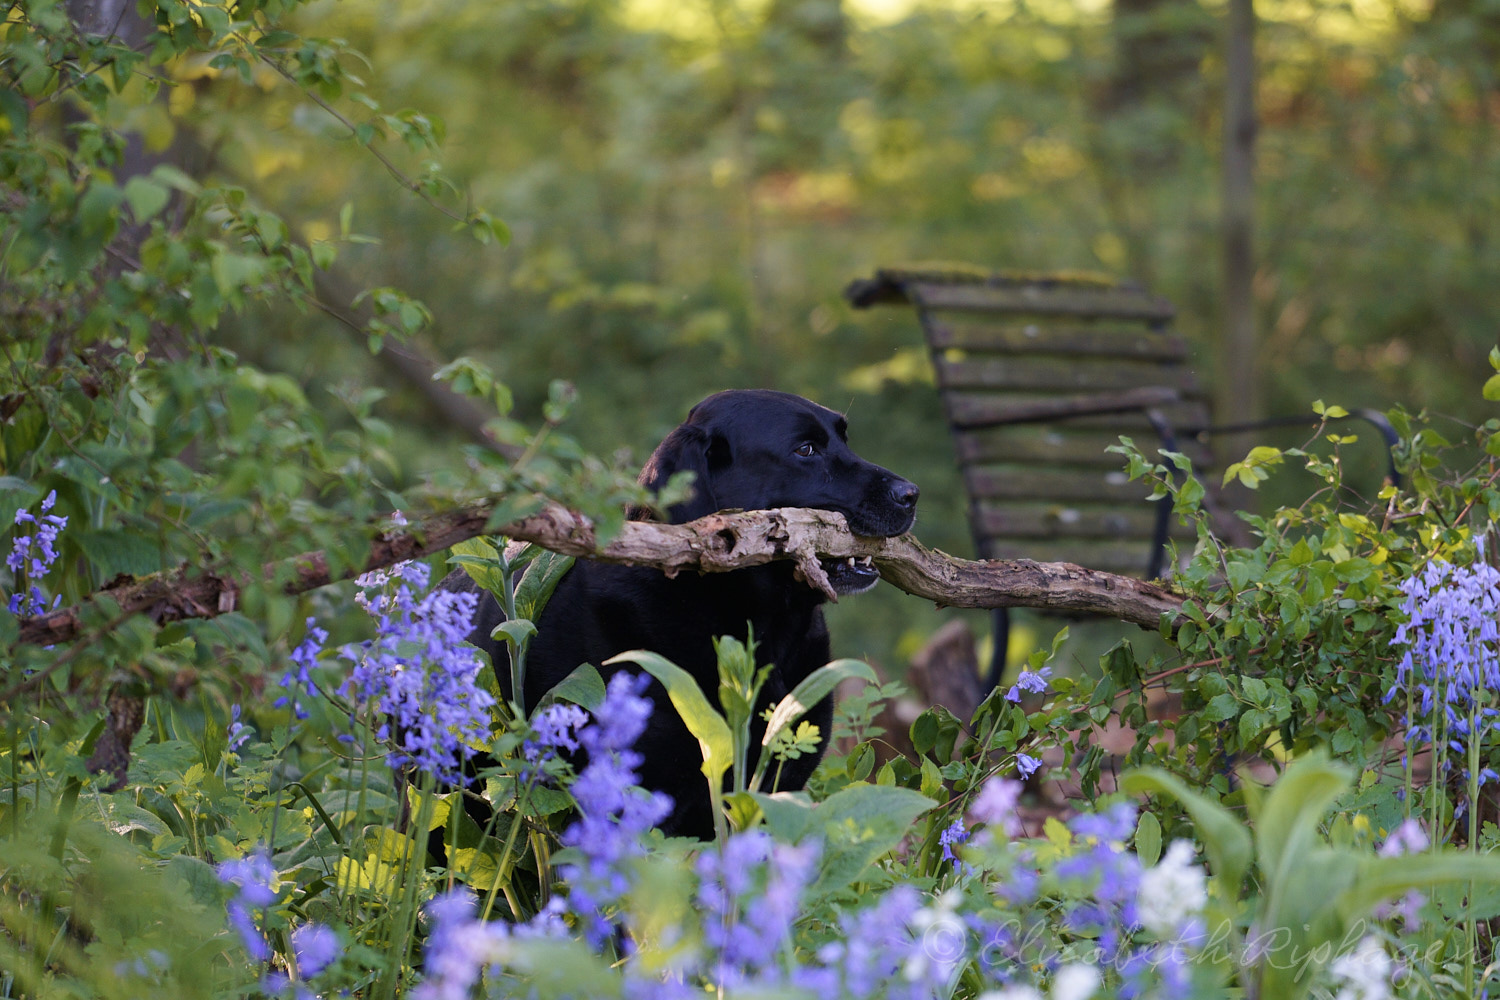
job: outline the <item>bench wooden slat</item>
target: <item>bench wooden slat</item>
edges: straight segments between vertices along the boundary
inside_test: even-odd
[[[1153,407],[1170,407],[1181,400],[1181,393],[1174,388],[1155,386],[1114,392],[1084,393],[1061,397],[1038,397],[1025,395],[1003,396],[955,391],[947,395],[950,421],[958,427],[971,428],[1062,419],[1080,419],[1085,416],[1134,412]]]
[[[1073,359],[1021,357],[952,360],[939,356],[933,360],[938,383],[943,389],[979,389],[991,392],[1017,391],[1097,394],[1102,391],[1157,387],[1174,388],[1186,397],[1199,392],[1199,384],[1193,372],[1185,366],[1171,366],[1122,360]]]
[[[953,310],[1030,315],[1135,319],[1155,323],[1167,323],[1176,312],[1170,303],[1140,291],[1126,288],[1091,287],[1064,284],[1051,287],[1033,284],[997,285],[978,283],[938,283],[914,282],[905,286],[921,307],[930,310]]]
[[[1054,425],[1019,425],[955,431],[955,446],[961,464],[1005,462],[1022,464],[1030,462],[1091,467],[1106,471],[1123,468],[1124,460],[1120,455],[1106,451],[1108,447],[1117,443],[1121,432],[1129,435],[1154,458],[1157,438],[1143,419],[1139,428],[1125,428],[1117,420],[1105,428],[1077,428],[1077,422]],[[1200,468],[1211,463],[1211,454],[1193,438],[1179,441],[1179,449],[1192,458]]]
[[[1182,362],[1188,358],[1188,346],[1183,337],[1133,326],[1062,327],[1034,323],[1021,325],[962,321],[956,318],[952,321],[946,316],[930,318],[926,327],[929,343],[935,349],[957,349],[996,354],[1081,356],[1111,358],[1127,358],[1163,362]]]
[[[1132,505],[1143,504],[1152,487],[1141,481],[1129,482],[1123,470],[1104,472],[1089,469],[1051,468],[1032,465],[1024,466],[984,465],[968,467],[963,473],[969,496],[976,501],[992,500],[1082,503],[1094,501]]]
[[[1040,562],[1068,562],[1094,569],[1139,577],[1146,571],[1145,546],[1140,542],[1129,543],[1125,542],[1086,544],[1075,541],[1062,542],[1048,541],[996,541],[984,545],[983,557],[993,559],[1029,559]]]
[[[1053,539],[1083,542],[1095,539],[1137,541],[1153,538],[1157,517],[1156,505],[1148,503],[1119,506],[1049,503],[1008,503],[1003,505],[981,502],[975,506],[976,531],[985,539]],[[1194,538],[1196,532],[1190,527],[1181,525],[1175,516],[1168,519],[1169,536],[1185,539]]]

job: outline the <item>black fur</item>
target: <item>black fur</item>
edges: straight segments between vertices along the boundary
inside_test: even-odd
[[[527,658],[526,705],[535,706],[545,692],[583,662],[597,665],[621,652],[643,648],[660,653],[693,675],[716,706],[718,681],[713,636],[746,637],[747,623],[753,628],[759,664],[773,663],[756,712],[776,702],[830,657],[828,635],[821,608],[823,596],[795,578],[787,560],[729,573],[666,577],[655,569],[578,561],[561,581],[542,615]],[[674,473],[686,469],[697,473],[694,496],[667,513],[678,524],[719,510],[807,507],[840,511],[856,534],[893,537],[912,527],[919,490],[915,485],[855,455],[846,442],[844,417],[801,397],[762,389],[721,392],[702,401],[656,450],[642,471],[642,484],[657,489]],[[711,838],[713,825],[698,746],[667,701],[662,687],[654,681],[648,694],[658,705],[637,747],[643,755],[642,785],[671,795],[676,807],[663,826],[666,833]],[[509,667],[505,646],[488,637],[503,619],[496,600],[483,594],[471,642],[490,653],[502,687],[509,695]],[[855,593],[873,586],[878,577],[868,568],[827,564],[837,591]],[[821,757],[820,752],[786,763],[779,788],[802,788]],[[832,697],[816,705],[806,717],[820,728],[826,743],[831,727]],[[443,583],[451,589],[474,589],[461,570]]]

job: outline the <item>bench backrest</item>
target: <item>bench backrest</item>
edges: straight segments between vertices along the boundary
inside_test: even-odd
[[[1168,302],[1131,285],[1089,275],[983,273],[965,268],[920,267],[880,270],[873,279],[854,281],[844,294],[858,308],[890,304],[914,306],[928,346],[970,504],[970,520],[980,557],[1067,561],[1091,568],[1141,576],[1158,569],[1160,531],[1191,538],[1156,504],[1145,503],[1149,487],[1126,480],[1121,456],[1104,451],[1124,433],[1153,455],[1161,429],[1194,430],[1208,425],[1208,401],[1192,370],[1186,343],[1169,330],[1174,311]],[[1204,448],[1186,435],[1172,444],[1192,457],[1196,469],[1212,465]]]

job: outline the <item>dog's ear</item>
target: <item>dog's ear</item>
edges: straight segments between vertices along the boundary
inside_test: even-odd
[[[673,505],[667,512],[670,523],[683,523],[717,511],[721,508],[713,487],[715,474],[730,464],[730,448],[723,435],[692,424],[684,424],[673,430],[654,452],[643,468],[639,482],[653,492],[659,491],[675,473],[689,471],[694,473],[693,495],[683,502]],[[650,519],[652,512],[633,507],[627,514],[631,519]]]

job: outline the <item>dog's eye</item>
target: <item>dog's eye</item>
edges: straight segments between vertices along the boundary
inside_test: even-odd
[[[806,442],[799,446],[795,451],[796,455],[804,458],[811,457],[815,454],[816,450],[815,446],[810,442]]]

